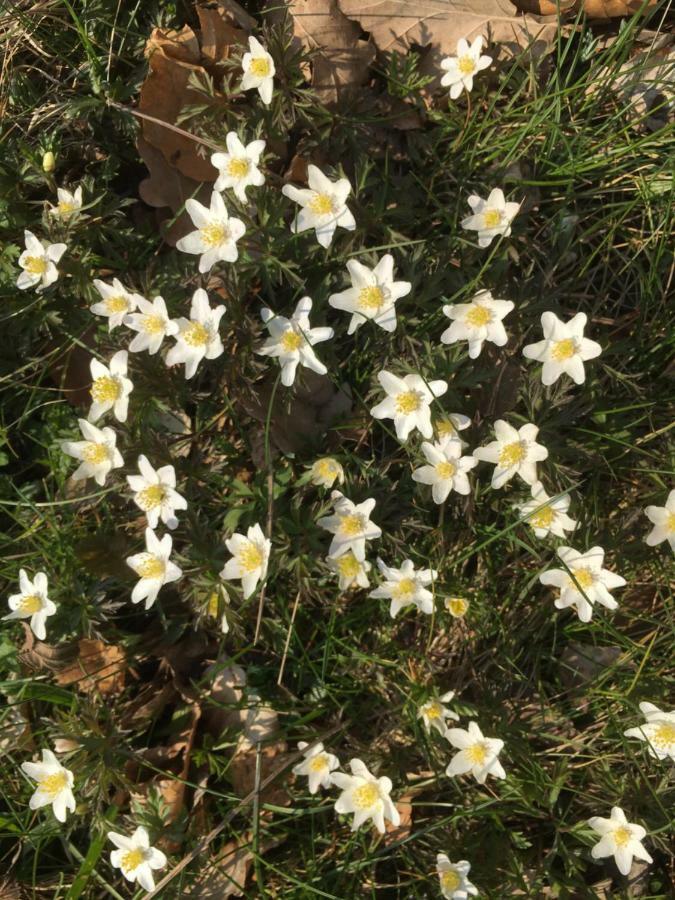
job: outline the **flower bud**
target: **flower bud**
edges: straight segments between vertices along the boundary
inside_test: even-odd
[[[43,154],[42,163],[42,168],[45,173],[49,173],[53,171],[55,167],[55,157],[53,151],[48,151]]]

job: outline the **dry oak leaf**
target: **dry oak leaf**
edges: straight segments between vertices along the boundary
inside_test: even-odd
[[[254,857],[252,851],[253,834],[249,832],[242,835],[239,840],[228,841],[218,852],[218,857],[204,866],[205,872],[198,880],[184,890],[185,895],[196,900],[224,900],[229,897],[242,896]],[[263,840],[258,852],[263,854],[279,844],[278,840]]]
[[[412,829],[412,806],[411,801],[414,795],[410,793],[401,797],[396,801],[395,805],[399,813],[400,820],[398,825],[394,826],[391,822],[387,822],[385,826],[386,832],[383,841],[385,846],[390,846],[394,843],[405,840],[410,836]]]
[[[625,16],[631,16],[640,11],[646,12],[649,8],[656,5],[656,0],[650,0],[645,4],[644,0],[560,0],[556,2],[552,0],[512,0],[521,11],[537,13],[543,15],[554,15],[565,14],[569,16],[576,16],[581,9],[590,19],[607,19]]]
[[[430,46],[429,71],[437,71],[443,56],[455,54],[458,40],[462,37],[470,41],[481,34],[492,43],[503,45],[508,54],[515,55],[527,48],[533,57],[543,55],[558,32],[558,21],[544,21],[532,15],[519,15],[515,5],[507,0],[426,0],[414,4],[406,0],[338,0],[339,7],[346,16],[358,22],[363,30],[369,32],[377,48],[383,52],[407,53],[413,45]]]
[[[360,39],[360,28],[342,13],[338,5],[338,0],[287,0],[285,7],[292,23],[294,35],[305,50],[312,52],[312,85],[323,102],[328,105],[334,104],[347,93],[353,93],[367,78],[370,66],[375,56],[375,48],[367,41]],[[269,0],[268,7],[272,21],[281,17],[274,15],[284,8],[275,0]]]
[[[186,25],[181,32],[166,32],[158,28],[154,29],[146,45],[146,54],[149,58],[149,72],[141,89],[138,107],[140,112],[171,124],[175,123],[184,107],[204,102],[204,97],[188,86],[189,77],[195,73],[206,74],[206,70],[199,64],[200,57],[199,48],[195,33]],[[214,181],[217,174],[208,157],[198,154],[198,143],[183,135],[144,118],[142,128],[143,138],[154,147],[160,150],[167,162],[188,177],[197,181]]]
[[[238,45],[243,46],[247,44],[247,36],[246,32],[236,28],[231,24],[224,4],[219,4],[217,8],[197,7],[201,32],[200,43],[202,56],[208,64],[215,65],[228,58],[232,48]],[[253,28],[256,23],[253,19]]]
[[[121,647],[98,640],[84,638],[78,642],[78,654],[74,661],[56,675],[56,682],[60,685],[75,684],[79,692],[86,693],[99,693],[107,696],[119,693],[124,689],[126,668],[125,655]]]

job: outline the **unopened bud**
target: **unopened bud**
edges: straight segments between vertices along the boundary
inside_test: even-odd
[[[43,154],[42,163],[42,168],[45,173],[49,173],[53,171],[55,167],[55,157],[53,151],[48,151]]]

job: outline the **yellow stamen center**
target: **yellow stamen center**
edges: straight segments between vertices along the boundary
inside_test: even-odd
[[[475,60],[468,54],[458,58],[458,66],[459,72],[463,75],[471,75],[475,71],[476,65]]]
[[[594,583],[595,577],[592,571],[586,567],[572,570],[578,584],[581,588],[585,590],[591,587]],[[571,585],[569,586],[576,587],[573,581],[570,579]]]
[[[165,574],[166,566],[164,560],[158,558],[148,553],[145,558],[138,567],[137,571],[141,578],[154,579],[162,578]]]
[[[377,286],[369,286],[361,289],[358,297],[357,304],[361,309],[376,312],[380,309],[384,301],[383,291]]]
[[[378,800],[380,796],[378,786],[373,783],[367,783],[357,788],[353,791],[352,798],[354,805],[357,809],[364,810],[371,808]]]
[[[440,705],[437,701],[430,701],[425,708],[425,714],[427,718],[434,720],[440,718],[442,713],[442,709]]]
[[[626,826],[621,826],[615,830],[613,836],[617,847],[624,847],[628,844],[631,839],[631,832]]]
[[[108,402],[114,402],[119,398],[122,389],[120,381],[116,378],[111,376],[103,376],[94,380],[90,392],[94,401],[103,403]]]
[[[463,598],[456,597],[454,598],[449,598],[445,601],[445,605],[448,610],[453,616],[460,617],[462,616],[467,612],[469,605],[468,601]]]
[[[675,745],[675,725],[666,722],[659,724],[650,740],[651,743],[657,747],[667,749]]]
[[[24,269],[31,274],[36,275],[42,275],[46,272],[48,263],[46,258],[30,256],[25,259],[23,266]]]
[[[303,342],[303,337],[291,329],[286,331],[282,336],[280,342],[282,349],[286,352],[294,352],[298,350]]]
[[[448,870],[440,874],[440,882],[443,889],[447,891],[454,891],[461,886],[460,876],[453,870]]]
[[[453,436],[458,432],[451,421],[446,418],[435,423],[436,430],[439,437],[449,437]]]
[[[486,762],[488,755],[488,750],[484,743],[478,742],[469,747],[466,751],[469,759],[473,764],[482,765]]]
[[[675,532],[675,513],[669,513],[666,523],[666,527],[669,533]]]
[[[125,853],[121,858],[121,868],[126,873],[130,873],[143,863],[145,858],[143,851],[138,848],[136,848]]]
[[[330,195],[326,194],[317,193],[312,199],[309,204],[309,210],[317,215],[327,215],[333,213],[334,209],[333,201]]]
[[[66,201],[62,201],[58,203],[58,211],[60,215],[66,217],[70,215],[74,211],[75,207],[73,203]]]
[[[329,458],[318,460],[315,466],[315,473],[324,479],[330,479],[334,480],[339,474],[339,470],[336,462]]]
[[[551,354],[553,359],[558,362],[566,361],[575,355],[576,351],[576,342],[572,339],[568,338],[557,342],[553,346]]]
[[[137,501],[143,510],[150,510],[162,505],[167,493],[166,488],[160,484],[154,484],[140,491],[137,497]]]
[[[320,753],[315,756],[311,759],[309,763],[309,767],[310,771],[317,772],[324,770],[328,767],[328,760],[326,754]]]
[[[392,590],[392,596],[397,599],[403,599],[412,597],[414,595],[416,588],[416,582],[410,578],[402,578]]]
[[[40,780],[38,786],[41,791],[53,798],[57,796],[63,789],[67,787],[68,782],[68,778],[65,771],[58,771],[46,776]]]
[[[213,591],[210,595],[207,602],[207,611],[208,615],[214,618],[218,617],[219,607],[219,594],[217,591]]]
[[[483,214],[483,218],[484,228],[489,229],[497,228],[500,224],[502,219],[502,215],[500,211],[495,209],[488,209]]]
[[[264,78],[269,76],[270,72],[270,64],[268,59],[264,57],[259,57],[251,59],[249,71],[257,77]]]
[[[250,166],[250,161],[246,158],[231,158],[228,164],[228,174],[233,177],[238,178],[243,178],[248,174]]]
[[[101,443],[89,442],[83,451],[83,457],[85,461],[95,465],[100,465],[109,460],[110,454],[107,445]]]
[[[340,524],[340,531],[345,535],[354,537],[362,533],[365,525],[365,522],[362,516],[358,514],[350,514],[342,517]]]
[[[123,312],[129,309],[129,301],[124,295],[117,295],[106,298],[105,304],[107,311],[112,314]]]
[[[143,320],[142,325],[144,331],[148,334],[159,334],[164,332],[166,324],[166,322],[164,318],[158,315],[146,315]]]
[[[204,346],[208,344],[210,337],[209,332],[205,326],[198,322],[191,322],[189,326],[184,330],[182,337],[186,344],[195,347]]]
[[[501,449],[498,459],[498,463],[501,468],[508,468],[517,465],[522,462],[525,457],[526,451],[525,447],[521,441],[517,441],[506,445]]]
[[[261,567],[263,562],[263,554],[260,548],[252,542],[249,542],[240,552],[237,558],[240,566],[246,573],[250,573]]]
[[[422,393],[412,390],[399,394],[396,398],[396,409],[398,413],[405,414],[410,414],[420,409],[422,402]]]
[[[42,607],[42,600],[37,594],[24,596],[21,602],[20,607],[21,612],[29,614],[33,614],[39,611]]]
[[[553,508],[549,506],[547,506],[532,515],[529,521],[533,527],[544,528],[549,528],[552,523],[555,516],[555,512]]]
[[[203,242],[210,247],[216,247],[230,239],[230,230],[224,223],[218,222],[212,222],[201,228],[200,232]]]
[[[340,557],[337,561],[337,567],[339,572],[343,577],[353,579],[357,577],[361,569],[361,565],[351,552],[350,552]]]
[[[482,306],[475,304],[468,311],[465,317],[465,322],[474,327],[485,327],[492,321],[492,312],[488,309]]]
[[[448,461],[440,463],[436,465],[436,472],[438,476],[442,479],[449,479],[453,477],[456,471],[456,468],[454,464]]]

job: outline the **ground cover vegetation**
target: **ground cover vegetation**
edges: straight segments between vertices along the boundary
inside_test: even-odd
[[[598,25],[579,4],[558,19],[512,11],[525,36],[459,2],[449,15],[434,1],[401,29],[401,4],[385,3],[389,33],[365,3],[213,4],[52,0],[0,5],[0,386],[0,579],[4,619],[0,633],[1,897],[415,897],[673,897],[673,762],[675,758],[672,415],[673,139],[669,3],[659,3]]]

